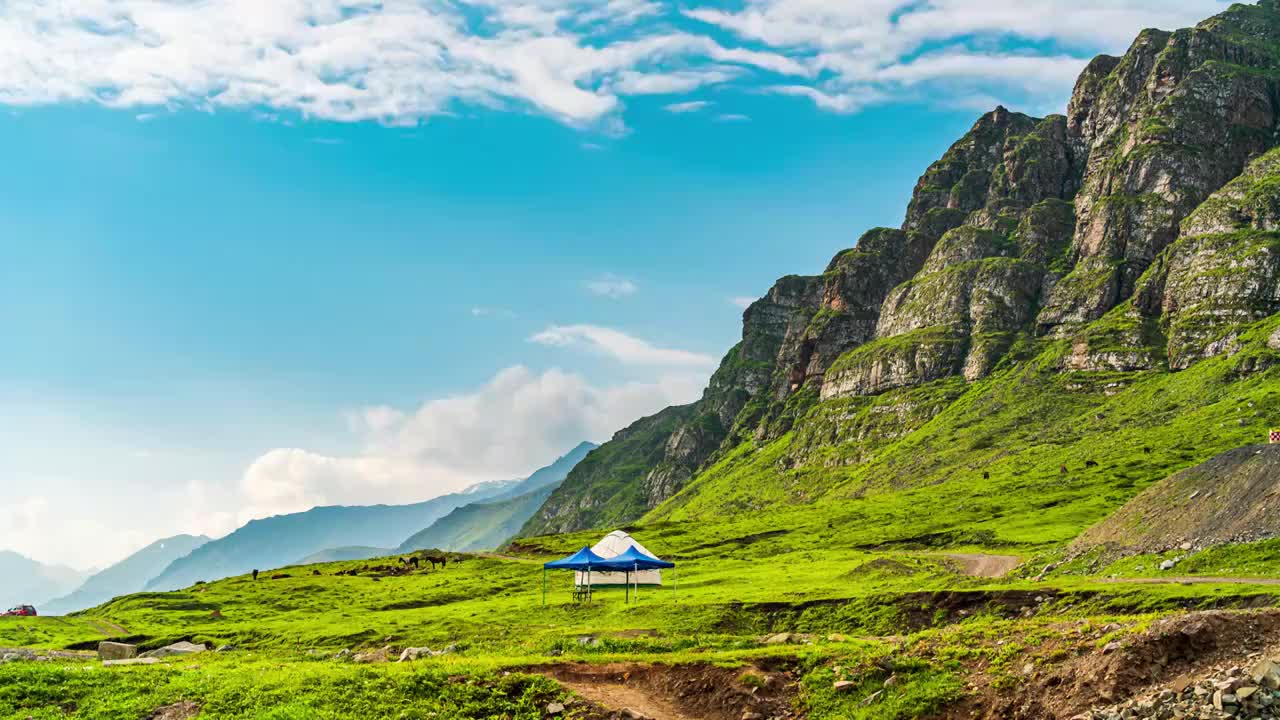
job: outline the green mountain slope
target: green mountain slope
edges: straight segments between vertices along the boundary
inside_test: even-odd
[[[1000,108],[984,116],[920,177],[901,228],[871,230],[816,277],[787,276],[744,313],[743,341],[728,353],[700,403],[649,418],[596,452],[599,461],[572,474],[521,534],[600,529],[627,522],[700,521],[848,501],[867,503],[867,516],[897,527],[898,510],[932,511],[902,534],[950,532],[1014,543],[1066,542],[1152,483],[1231,448],[1262,440],[1270,423],[1280,423],[1275,365],[1280,356],[1280,150],[1280,4],[1267,0],[1257,5],[1238,5],[1192,29],[1143,32],[1123,57],[1099,56],[1083,71],[1065,115],[1033,118]]]
[[[390,548],[382,548],[362,546],[346,546],[324,550],[307,556],[291,564],[304,565],[361,560],[394,555],[396,551]]]
[[[405,553],[425,549],[437,549],[453,551],[494,550],[513,537],[545,502],[554,490],[554,486],[548,486],[521,496],[499,501],[467,505],[455,510],[405,541],[395,552]]]
[[[588,442],[583,442],[550,465],[540,469],[524,480],[489,501],[465,505],[454,510],[425,529],[409,538],[399,547],[398,552],[409,552],[422,549],[440,549],[458,551],[495,550],[520,530],[572,470],[597,446]]]
[[[159,574],[174,561],[184,557],[210,540],[205,536],[179,535],[157,541],[110,567],[88,578],[75,592],[47,603],[40,610],[46,614],[61,615],[93,607],[114,598],[143,590],[149,581]]]

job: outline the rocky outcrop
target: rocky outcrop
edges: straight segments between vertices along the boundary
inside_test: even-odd
[[[1091,64],[1079,81],[1068,112],[1069,132],[1084,154],[1085,176],[1075,201],[1077,220],[1072,246],[1074,269],[1050,294],[1038,319],[1044,329],[1062,331],[1099,318],[1133,294],[1139,277],[1177,236],[1180,222],[1216,190],[1240,173],[1246,162],[1274,145],[1277,116],[1277,59],[1265,47],[1280,41],[1280,11],[1269,1],[1257,6],[1238,6],[1196,28],[1175,32],[1145,31],[1120,61],[1103,57]]]
[[[773,441],[791,432],[801,451],[778,461],[781,473],[822,454],[822,443],[899,437],[942,410],[935,399],[896,403],[896,395],[938,383],[947,399],[958,393],[951,383],[974,382],[1051,348],[1046,366],[1069,372],[1179,371],[1206,357],[1235,352],[1245,327],[1280,310],[1280,158],[1265,153],[1280,142],[1280,0],[1265,0],[1257,5],[1238,5],[1190,30],[1142,32],[1123,57],[1099,56],[1082,71],[1065,115],[1036,118],[999,108],[985,115],[920,177],[900,229],[874,228],[833,259],[821,276],[786,276],[744,313],[742,341],[728,353],[699,403],[644,425],[645,451],[620,453],[630,464],[609,469],[584,467],[553,495],[529,531],[570,530],[596,526],[605,518],[632,519],[684,489],[696,474],[744,442]],[[628,478],[625,491],[595,489],[590,477]],[[1259,357],[1240,364],[1240,372],[1269,367],[1275,359]],[[893,395],[882,407],[873,398]],[[852,449],[841,458],[865,456]]]

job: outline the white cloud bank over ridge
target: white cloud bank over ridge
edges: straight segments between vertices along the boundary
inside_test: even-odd
[[[574,125],[617,123],[628,95],[682,95],[716,85],[805,97],[828,111],[850,112],[874,103],[929,97],[933,89],[984,98],[1008,98],[1034,104],[1060,103],[1084,60],[1095,50],[1120,51],[1143,26],[1184,27],[1226,6],[1215,0],[950,0],[747,0],[730,9],[656,0],[494,0],[469,2],[418,0],[47,0],[0,4],[0,103],[19,106],[81,101],[128,108],[172,107],[264,109],[338,121],[372,120],[406,125],[468,106],[528,110]]]
[[[297,448],[274,449],[260,456],[246,471],[239,486],[244,503],[237,522],[333,504],[409,503],[460,490],[480,481],[518,478],[555,459],[584,439],[602,442],[620,428],[670,405],[688,403],[698,397],[709,373],[675,370],[648,381],[597,387],[576,374],[554,369],[539,373],[521,365],[501,371],[475,391],[428,401],[410,412],[383,406],[364,409],[352,416],[352,426],[361,438],[362,452],[340,458]]]
[[[546,464],[584,440],[602,442],[636,420],[672,405],[686,404],[698,399],[716,363],[713,358],[693,352],[659,347],[615,329],[589,325],[552,326],[530,338],[533,343],[584,350],[607,356],[624,365],[649,368],[652,374],[644,380],[599,386],[574,373],[553,369],[538,373],[522,365],[508,367],[475,390],[426,401],[411,411],[381,405],[361,409],[348,415],[348,425],[359,441],[360,453],[334,457],[300,448],[276,448],[261,455],[246,470],[241,480],[238,522],[330,504],[411,503],[462,489],[479,481],[517,479]]]

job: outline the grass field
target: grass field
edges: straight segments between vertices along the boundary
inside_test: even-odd
[[[822,518],[842,521],[867,511],[867,501],[849,501],[824,507],[824,513],[717,524],[667,522],[636,530],[638,540],[679,564],[678,596],[668,573],[663,589],[643,588],[638,602],[627,603],[622,589],[601,589],[590,606],[570,601],[571,573],[551,573],[547,607],[542,607],[542,562],[595,540],[595,533],[537,539],[512,549],[519,557],[472,557],[439,571],[381,578],[337,576],[364,561],[280,569],[255,582],[249,577],[228,578],[175,592],[135,594],[68,618],[0,618],[0,646],[90,650],[108,636],[153,648],[184,639],[237,650],[153,666],[107,669],[90,662],[0,664],[0,718],[135,717],[179,700],[196,700],[207,718],[535,717],[562,692],[553,682],[522,670],[548,662],[696,663],[736,667],[784,657],[802,676],[797,701],[811,717],[909,717],[964,692],[956,678],[975,637],[1040,628],[1044,633],[1065,622],[1138,626],[1161,614],[1187,608],[1258,606],[1280,601],[1280,586],[1240,584],[1134,585],[1112,582],[1112,576],[1148,577],[1155,558],[1134,558],[1097,569],[1069,566],[1041,581],[1020,570],[1005,578],[968,577],[950,554],[968,550],[1020,555],[1036,562],[1056,552],[1052,544],[932,547],[922,540],[867,547],[874,531],[832,532]],[[836,695],[830,691],[836,668],[863,667],[886,655],[894,657],[903,687],[892,702],[864,709],[855,703],[862,690]],[[1210,550],[1181,562],[1182,569],[1207,575],[1234,572],[1247,577],[1280,574],[1275,541],[1227,550]],[[355,665],[334,658],[336,652],[387,647],[453,648],[449,654],[411,664]],[[766,636],[783,631],[809,634],[805,645],[766,644]],[[958,597],[962,612],[943,613],[932,600],[934,592]],[[876,680],[874,669],[855,676],[867,684]],[[928,657],[912,655],[911,647],[929,645]]]

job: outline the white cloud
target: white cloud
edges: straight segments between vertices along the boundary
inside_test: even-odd
[[[684,404],[697,398],[708,377],[705,371],[686,371],[664,374],[651,381],[598,387],[577,375],[558,370],[536,373],[520,365],[503,370],[476,391],[432,400],[409,412],[383,407],[367,409],[355,414],[360,419],[353,427],[360,433],[363,452],[348,456],[333,456],[297,448],[278,448],[263,454],[245,471],[240,488],[245,503],[237,521],[335,504],[408,503],[460,490],[479,481],[518,478],[559,456],[582,440],[603,441],[638,418],[673,404]]]
[[[114,522],[109,518],[75,515],[73,530],[64,527],[69,520],[61,505],[42,495],[6,497],[0,504],[0,550],[8,549],[41,562],[49,563],[58,562],[82,570],[131,554],[150,542],[143,531],[126,523]],[[86,541],[91,541],[92,547],[86,547]],[[62,531],[50,530],[63,527]]]
[[[607,274],[586,282],[585,287],[592,294],[613,299],[618,299],[634,295],[638,290],[637,284],[629,280],[612,274]]]
[[[734,10],[705,1],[680,4],[662,0],[477,0],[444,3],[431,0],[48,0],[0,4],[0,103],[16,106],[78,101],[133,108],[237,108],[283,123],[293,114],[339,121],[371,120],[406,126],[468,106],[538,112],[572,125],[599,124],[616,129],[626,96],[649,94],[685,94],[714,84],[806,97],[828,112],[854,112],[872,103],[941,98],[954,90],[968,97],[1012,97],[1032,104],[1063,103],[1075,70],[1094,50],[1121,51],[1141,27],[1185,27],[1227,6],[1219,0],[969,0],[747,0]],[[1028,47],[1026,56],[992,49],[1019,46]],[[675,30],[678,13],[696,22]]]
[[[677,349],[661,348],[615,329],[591,325],[552,326],[532,336],[530,342],[557,347],[584,347],[594,352],[608,356],[628,365],[703,368],[714,366],[716,360],[708,355]]]
[[[688,101],[686,102],[674,103],[664,106],[664,110],[670,113],[677,114],[685,114],[698,112],[708,107],[712,104],[710,101]]]
[[[730,298],[729,302],[733,305],[743,310],[747,309],[751,305],[756,302],[757,298],[742,296]]]

